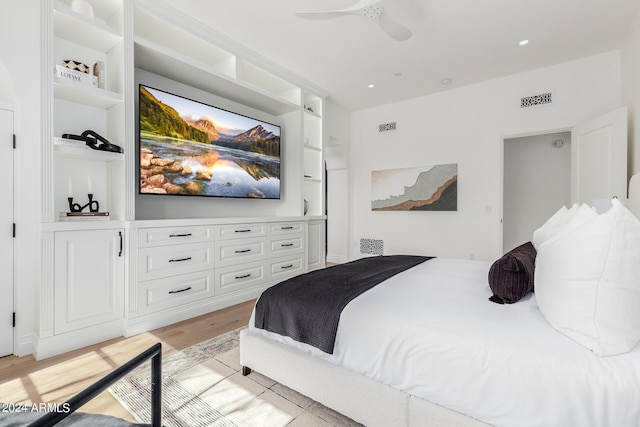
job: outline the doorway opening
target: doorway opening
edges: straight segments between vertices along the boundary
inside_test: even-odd
[[[503,146],[503,197],[502,252],[505,252],[531,240],[533,231],[540,227],[551,215],[564,205],[569,205],[571,200],[571,130],[555,132],[519,137],[505,138]]]

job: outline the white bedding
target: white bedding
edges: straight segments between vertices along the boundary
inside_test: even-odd
[[[490,262],[435,258],[395,276],[365,293],[348,304],[340,318],[334,354],[330,355],[312,347],[253,327],[253,316],[249,324],[252,331],[340,365],[406,392],[497,426],[640,426],[640,345],[624,355],[600,357],[551,328],[539,310],[533,296],[512,305],[498,305],[487,300],[492,294],[486,281]]]

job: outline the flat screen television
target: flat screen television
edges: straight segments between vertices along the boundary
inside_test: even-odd
[[[235,198],[279,199],[281,194],[280,175],[281,130],[279,126],[140,84],[139,89],[139,151],[140,194],[225,197]]]

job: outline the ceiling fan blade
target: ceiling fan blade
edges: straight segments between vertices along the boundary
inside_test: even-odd
[[[295,11],[295,15],[301,18],[312,20],[327,19],[348,14],[360,14],[361,10],[367,7],[375,5],[381,2],[381,0],[361,0],[350,6],[343,9],[324,11],[296,12]]]
[[[352,14],[352,12],[338,11],[316,11],[314,12],[295,12],[295,15],[301,18],[311,20],[317,20],[328,19],[343,15]]]
[[[325,11],[296,12],[295,15],[301,18],[312,20],[328,19],[340,16],[351,14],[359,15],[372,21],[378,24],[384,32],[395,40],[404,41],[408,39],[412,36],[412,32],[405,26],[401,24],[386,14],[382,5],[385,0],[360,0],[348,8],[336,10]]]
[[[412,31],[408,28],[390,17],[382,9],[378,22],[383,31],[387,33],[391,37],[396,40],[401,41],[405,41],[412,37]]]

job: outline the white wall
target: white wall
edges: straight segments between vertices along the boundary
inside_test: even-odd
[[[494,259],[500,254],[501,146],[503,137],[570,128],[583,121],[621,106],[620,52],[614,51],[591,57],[414,99],[353,113],[351,145],[351,220],[350,257],[359,258],[359,238],[384,239],[385,254],[408,253],[463,258]],[[371,170],[440,164],[458,163],[458,212],[374,212],[370,210]],[[554,105],[520,109],[520,98],[553,90]],[[378,135],[378,124],[397,121],[399,130]]]
[[[39,237],[40,207],[40,148],[41,128],[40,21],[40,1],[24,1],[11,4],[11,14],[6,11],[0,15],[0,61],[8,71],[16,101],[15,130],[17,138],[17,148],[14,155],[15,179],[15,218],[17,234],[14,244],[15,269],[14,274],[14,308],[16,312],[16,354],[21,355],[31,353],[35,318],[36,285],[39,280],[40,241]],[[5,10],[10,7],[4,4]]]
[[[563,205],[569,205],[571,198],[571,132],[563,132],[508,139],[504,140],[503,197],[503,253],[531,240],[533,231],[538,228]],[[564,141],[560,147],[553,144],[556,140]]]
[[[629,175],[640,173],[640,11],[636,16],[635,21],[630,27],[630,31],[627,37],[626,41],[621,50],[622,68],[622,87],[623,105],[628,106],[629,120],[629,154],[628,158],[629,166],[628,171]]]

